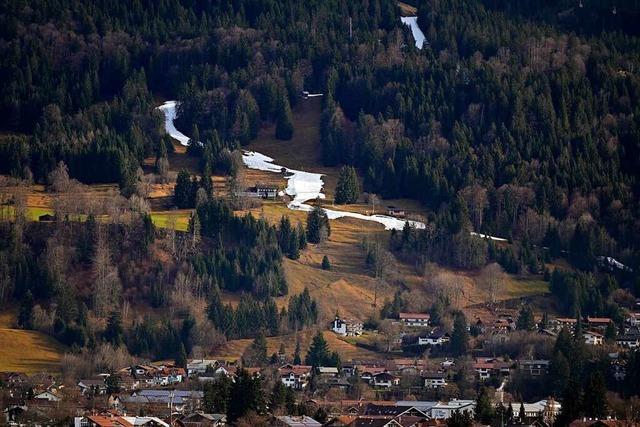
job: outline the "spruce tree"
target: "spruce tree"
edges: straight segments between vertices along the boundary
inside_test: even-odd
[[[523,305],[520,310],[518,318],[516,323],[516,327],[518,330],[529,331],[535,328],[535,324],[534,315],[529,305]]]
[[[32,329],[32,316],[34,304],[34,299],[31,290],[27,290],[20,303],[19,313],[17,321],[19,326],[24,329]]]
[[[329,270],[331,269],[331,265],[328,257],[325,255],[322,260],[322,269],[325,270]]]
[[[183,209],[192,208],[194,200],[192,196],[192,185],[189,173],[183,169],[178,174],[174,191],[174,203],[178,208]]]
[[[298,240],[299,238],[298,246],[300,250],[304,250],[305,249],[307,245],[307,241],[306,232],[301,222],[298,222],[297,227],[297,232]]]
[[[323,227],[326,230],[327,236],[330,235],[330,229],[329,220],[327,215],[325,211],[318,205],[316,205],[311,212],[308,213],[307,218],[307,240],[312,243],[320,243],[322,239]]]
[[[343,166],[340,171],[335,193],[335,204],[344,204],[355,203],[359,196],[360,191],[356,171],[352,166]]]
[[[490,396],[486,387],[481,387],[476,400],[476,406],[474,412],[475,416],[475,420],[485,425],[489,425],[494,417],[494,411]]]
[[[608,405],[607,405],[605,380],[601,371],[595,371],[590,374],[584,389],[583,412],[587,417],[601,419],[605,419],[608,414]]]
[[[466,319],[463,313],[458,313],[455,318],[453,327],[453,331],[451,339],[451,349],[452,353],[459,356],[466,354],[468,348],[469,334],[467,328],[467,324]]]
[[[293,128],[291,108],[287,97],[286,92],[282,91],[279,98],[278,102],[276,120],[276,130],[275,135],[277,139],[284,140],[289,140],[292,138],[294,130]]]
[[[121,317],[119,311],[115,310],[110,314],[107,322],[107,326],[104,332],[104,339],[115,347],[119,346],[123,343],[124,339],[123,340],[124,331],[122,326]]]
[[[301,363],[301,349],[299,340],[296,340],[296,345],[294,354],[293,363],[295,365],[300,365]]]
[[[321,331],[318,331],[313,339],[310,347],[305,358],[305,364],[310,365],[315,367],[320,366],[325,366],[331,363],[331,356],[328,345]]]
[[[181,343],[178,351],[175,358],[175,365],[182,368],[186,369],[187,365],[187,355],[186,350],[184,344]]]

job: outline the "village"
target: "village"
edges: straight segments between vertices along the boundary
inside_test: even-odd
[[[46,425],[61,414],[70,415],[76,427],[129,426],[227,426],[227,414],[208,412],[207,385],[223,381],[235,382],[241,374],[276,388],[284,386],[294,401],[296,415],[283,415],[292,412],[266,407],[270,426],[444,426],[452,417],[477,413],[479,405],[489,404],[504,417],[504,425],[551,426],[563,407],[550,393],[546,398],[535,401],[521,401],[507,391],[507,384],[516,378],[548,385],[551,361],[543,359],[511,359],[499,356],[452,357],[447,350],[452,334],[431,325],[429,313],[401,313],[395,321],[401,331],[395,344],[405,350],[399,354],[416,356],[387,359],[347,360],[336,366],[315,366],[302,364],[283,353],[274,353],[266,366],[243,366],[243,361],[207,358],[189,359],[183,368],[172,361],[142,363],[87,378],[80,378],[75,385],[65,384],[53,375],[37,374],[30,376],[5,371],[0,377],[4,412],[3,421],[7,426]],[[609,361],[608,380],[620,383],[626,379],[626,353],[640,346],[640,313],[633,313],[626,320],[624,330],[611,332],[612,321],[607,318],[553,318],[536,323],[535,334],[556,338],[560,333],[580,333],[586,346],[606,349]],[[488,338],[507,341],[516,330],[517,319],[505,314],[497,316],[490,325],[477,318],[467,329]],[[361,320],[336,315],[325,334],[335,334],[342,337],[359,337],[367,333]],[[481,403],[478,399],[467,398],[455,384],[461,381],[475,389],[491,390],[490,399]],[[577,420],[571,426],[624,425],[618,420]]]

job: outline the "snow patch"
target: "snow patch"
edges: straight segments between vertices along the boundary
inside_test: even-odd
[[[294,199],[286,206],[292,210],[307,212],[312,210],[313,206],[305,202],[319,198],[324,199],[325,195],[322,191],[324,184],[321,174],[302,171],[287,168],[273,163],[273,159],[260,153],[246,150],[243,154],[243,161],[246,166],[252,169],[278,173],[284,172],[287,180],[287,186],[285,193]],[[384,215],[367,215],[351,212],[334,210],[325,208],[324,209],[329,219],[335,219],[349,217],[369,221],[373,221],[382,224],[388,230],[392,229],[401,230],[407,221],[412,226],[419,229],[425,229],[424,223],[410,220],[404,220]]]
[[[493,236],[488,235],[475,232],[470,232],[471,235],[476,236],[477,236],[484,239],[484,238],[495,241],[505,242],[509,241],[507,239]]]
[[[164,113],[165,117],[165,127],[166,131],[170,136],[179,141],[181,145],[188,146],[190,138],[185,135],[176,129],[174,122],[176,118],[176,111],[177,101],[166,101],[165,103],[157,108]]]
[[[620,262],[614,258],[612,257],[606,256],[599,256],[598,259],[600,262],[614,268],[625,271],[632,272],[633,270],[629,267]]]
[[[273,163],[274,159],[254,151],[243,151],[243,164],[252,169],[278,173],[284,173],[287,180],[286,194],[293,198],[288,205],[288,209],[308,212],[314,208],[305,202],[319,198],[324,199],[325,195],[322,191],[324,184],[321,174],[302,171],[287,168]],[[380,223],[388,230],[392,229],[401,230],[407,222],[412,226],[419,229],[425,229],[425,224],[418,221],[404,220],[384,215],[365,215],[357,213],[327,209],[325,208],[328,218],[335,219],[348,217]],[[189,138],[175,128],[174,121],[176,117],[177,101],[168,101],[157,108],[165,114],[165,129],[170,136],[176,139],[183,145],[188,145]]]
[[[401,17],[401,22],[405,25],[410,27],[415,41],[415,45],[418,49],[422,49],[424,45],[426,39],[424,34],[418,25],[417,20],[417,16],[410,16],[408,17]]]

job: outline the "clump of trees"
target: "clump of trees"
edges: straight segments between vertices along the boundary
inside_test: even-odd
[[[307,240],[312,243],[323,243],[330,236],[331,230],[327,214],[318,203],[308,214],[307,219],[306,229],[307,233]]]
[[[344,166],[341,168],[335,192],[335,204],[348,204],[357,202],[360,192],[358,180],[356,172],[354,168],[350,166]]]

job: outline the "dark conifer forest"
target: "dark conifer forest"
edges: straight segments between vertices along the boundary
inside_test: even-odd
[[[581,320],[587,316],[608,317],[607,345],[629,332],[629,314],[640,310],[640,0],[411,0],[400,6],[395,0],[93,0],[0,0],[0,308],[15,314],[17,328],[40,331],[56,339],[77,359],[109,349],[122,349],[127,357],[182,360],[231,340],[254,339],[248,359],[267,365],[266,340],[328,326],[321,313],[340,311],[322,304],[350,303],[348,297],[316,298],[313,293],[330,286],[350,286],[356,276],[327,242],[349,245],[349,257],[361,257],[371,301],[360,321],[382,341],[359,343],[358,348],[392,357],[416,356],[407,334],[394,334],[395,322],[403,311],[430,311],[431,325],[452,335],[449,347],[434,350],[437,357],[498,353],[516,357],[505,343],[480,345],[481,321],[455,306],[450,294],[430,294],[428,307],[420,306],[409,274],[430,285],[428,271],[448,271],[487,281],[492,271],[510,280],[533,279],[548,290],[539,298],[509,298],[518,317],[516,335],[547,333],[547,311],[577,321],[575,337],[563,328],[551,344],[530,354],[550,358],[550,373],[541,389],[516,376],[508,390],[518,398],[555,396],[569,403],[557,423],[608,413],[600,400],[607,389],[627,398],[639,395],[640,357],[636,351],[622,358],[630,367],[626,381],[604,380],[604,352],[585,355]],[[274,220],[264,210],[277,202],[243,198],[255,183],[244,180],[242,154],[268,131],[275,144],[291,144],[290,153],[296,152],[296,111],[311,93],[318,97],[318,170],[336,172],[328,200],[305,201],[314,207]],[[387,199],[417,207],[419,228],[406,221],[403,229],[368,231],[351,240],[324,209],[329,203],[405,218]],[[340,357],[315,330],[306,364],[342,367]],[[191,139],[185,149],[167,136],[161,105],[168,100],[177,100],[176,127]],[[484,388],[471,389],[462,370],[455,375],[460,393],[412,395],[431,400],[472,395],[488,401]],[[28,205],[28,190],[37,187],[56,196],[51,216]],[[418,50],[410,28],[401,23],[402,7],[416,7],[417,22],[427,40]],[[106,183],[118,188],[91,206],[78,195]],[[149,201],[148,175],[165,191],[162,216]],[[496,299],[480,302],[462,291],[470,306],[495,311]],[[254,390],[262,382],[239,370],[240,383]],[[496,423],[497,415],[478,413],[476,419]],[[311,264],[315,270],[306,276],[295,268]],[[296,341],[298,365],[305,360]],[[278,199],[291,196],[277,187]],[[383,303],[378,286],[390,297]],[[291,281],[292,271],[305,276]]]

